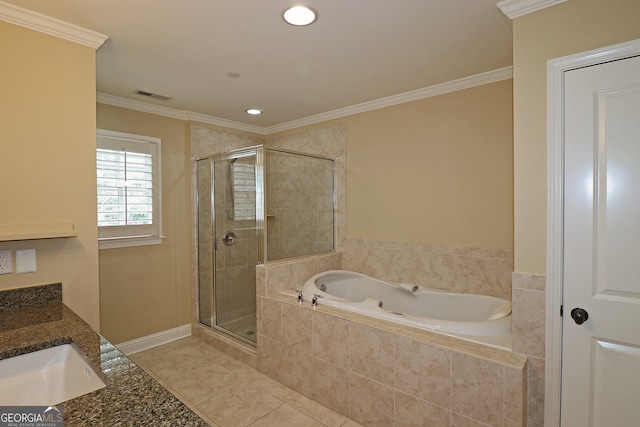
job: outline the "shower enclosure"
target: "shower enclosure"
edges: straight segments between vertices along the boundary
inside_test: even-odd
[[[201,323],[230,335],[246,343],[256,344],[256,264],[332,250],[334,246],[335,189],[334,180],[334,160],[323,157],[256,146],[228,152],[197,160],[198,232],[198,316]]]

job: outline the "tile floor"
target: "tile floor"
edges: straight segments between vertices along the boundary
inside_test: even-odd
[[[318,404],[205,343],[195,338],[190,337],[129,356],[133,361],[146,371],[213,427],[289,427],[358,427],[358,424],[331,410]]]

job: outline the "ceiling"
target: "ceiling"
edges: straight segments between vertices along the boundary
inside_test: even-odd
[[[496,7],[497,0],[307,0],[299,1],[318,10],[318,20],[307,27],[294,27],[284,22],[280,14],[293,2],[287,0],[4,0],[9,3],[107,35],[109,39],[97,50],[97,92],[110,95],[265,128],[510,66],[512,62],[512,36],[509,19]],[[133,93],[137,89],[171,97],[166,101],[151,99]],[[246,108],[259,108],[265,111],[260,117],[245,114]],[[238,78],[229,77],[228,73],[238,73]]]

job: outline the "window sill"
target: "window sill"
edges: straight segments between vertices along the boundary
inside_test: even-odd
[[[161,244],[165,236],[135,236],[131,237],[103,238],[99,239],[99,249],[107,249],[131,247],[141,246],[156,245]]]

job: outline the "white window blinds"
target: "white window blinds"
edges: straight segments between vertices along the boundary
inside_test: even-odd
[[[160,223],[160,140],[156,138],[99,130],[96,154],[97,166],[97,201],[99,237],[104,239],[159,236],[161,228]]]
[[[253,164],[234,163],[232,171],[232,178],[234,206],[234,220],[255,220],[256,199],[255,168]]]

